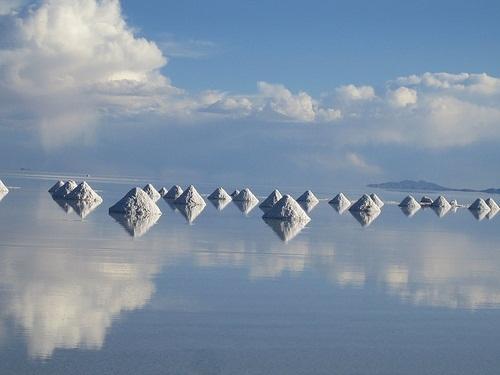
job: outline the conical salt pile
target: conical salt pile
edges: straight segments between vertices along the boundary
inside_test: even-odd
[[[485,203],[489,206],[492,211],[494,210],[495,211],[500,210],[500,208],[497,203],[496,203],[494,199],[490,198],[487,198],[485,201]]]
[[[237,189],[233,191],[230,195],[230,196],[234,198],[236,196],[241,192]]]
[[[206,204],[202,197],[201,196],[197,191],[193,185],[191,185],[173,202],[177,205],[204,205]]]
[[[0,192],[5,192],[3,193],[9,192],[9,190],[1,180],[0,181]]]
[[[213,193],[208,196],[208,199],[211,200],[229,200],[233,199],[231,197],[222,187],[218,187]]]
[[[165,187],[163,187],[158,191],[161,197],[163,197],[168,193],[168,189]]]
[[[328,202],[329,204],[334,205],[344,206],[347,204],[351,204],[350,200],[342,193],[342,192],[338,194],[332,199]]]
[[[154,186],[152,184],[148,184],[143,187],[143,191],[147,193],[151,199],[155,202],[159,200],[161,197],[161,196]]]
[[[407,197],[403,199],[399,205],[399,207],[415,208],[420,209],[421,207],[421,206],[416,200],[413,196],[409,195]]]
[[[371,199],[371,197],[366,194],[365,194],[349,208],[349,211],[354,212],[361,212],[361,211],[365,212],[369,212],[373,213],[381,211],[380,210],[379,206]]]
[[[433,201],[430,197],[424,196],[423,196],[420,201],[421,206],[428,206],[432,205]]]
[[[279,190],[275,189],[270,194],[259,206],[259,207],[264,208],[270,208],[274,206],[274,204],[278,202],[282,197],[282,195]]]
[[[370,197],[375,203],[379,208],[382,208],[384,206],[384,202],[374,193],[372,193],[371,192]]]
[[[239,192],[239,194],[234,197],[233,198],[234,201],[248,201],[252,202],[253,201],[257,201],[258,203],[258,200],[255,196],[251,191],[250,189],[246,188]]]
[[[478,198],[469,206],[469,210],[482,211],[490,211],[490,207],[488,205],[482,198]]]
[[[432,207],[439,208],[437,207],[446,208],[447,210],[451,207],[448,201],[443,196],[439,196],[436,200],[432,202],[431,207]]]
[[[380,209],[377,211],[350,211],[351,215],[359,222],[362,227],[367,227],[371,225],[377,218],[380,214],[381,213]]]
[[[78,186],[76,182],[72,180],[69,180],[66,182],[59,188],[53,193],[53,197],[59,199],[66,199],[67,195]]]
[[[56,182],[48,191],[48,192],[52,194],[58,189],[62,186],[64,185],[64,181],[60,180]]]
[[[81,183],[67,195],[66,199],[74,201],[95,202],[101,202],[102,198],[93,190],[87,182],[84,181]]]
[[[319,202],[319,201],[313,193],[309,190],[305,191],[300,197],[297,198],[297,202],[309,203],[313,203],[315,204]]]
[[[183,192],[182,188],[178,185],[173,185],[164,196],[163,198],[165,199],[169,199],[173,200],[178,198]]]
[[[284,195],[270,210],[263,215],[263,219],[272,219],[292,221],[296,221],[309,222],[310,218],[307,214],[297,202],[289,195]]]
[[[119,201],[113,206],[109,210],[110,213],[116,213],[125,215],[130,216],[140,216],[157,215],[161,215],[161,211],[157,205],[153,201],[148,194],[144,192],[141,188],[136,187],[132,189]]]

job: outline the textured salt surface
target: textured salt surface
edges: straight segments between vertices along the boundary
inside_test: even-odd
[[[380,214],[381,213],[380,209],[377,211],[356,211],[350,210],[351,215],[359,222],[362,227],[367,227],[372,224],[375,220]]]
[[[413,216],[420,210],[421,206],[419,204],[418,208],[417,206],[400,206],[401,211],[408,217],[412,217]]]
[[[208,199],[211,200],[228,200],[228,201],[232,200],[232,198],[222,187],[218,187],[213,193],[208,196]]]
[[[100,201],[67,201],[67,202],[79,217],[83,219],[85,218],[99,206],[102,202],[102,200],[98,200]]]
[[[217,199],[218,200],[209,200],[214,207],[219,211],[221,211],[231,203],[232,199],[221,200]]]
[[[203,205],[203,207],[206,203],[193,185],[191,185],[173,202],[177,205]]]
[[[233,191],[230,195],[230,196],[234,198],[236,196],[241,192],[237,189]]]
[[[184,216],[186,220],[189,224],[193,224],[193,223],[196,219],[202,212],[205,208],[205,204],[197,204],[193,205],[187,204],[183,204],[178,206],[178,211]]]
[[[179,185],[175,185],[171,187],[165,195],[164,198],[167,199],[174,200],[178,198],[183,192],[182,188]]]
[[[450,211],[451,207],[449,204],[446,206],[431,206],[432,209],[436,214],[440,218],[444,216]]]
[[[165,187],[163,187],[158,191],[161,197],[163,197],[168,193],[168,189]]]
[[[275,219],[269,219],[263,218],[264,222],[273,230],[282,241],[287,242],[291,240],[301,232],[303,228],[307,225],[307,221],[294,221]]]
[[[371,192],[370,197],[380,209],[381,208],[384,206],[384,203],[377,194]]]
[[[371,212],[369,213],[379,212],[380,210],[379,206],[371,199],[371,197],[366,194],[365,194],[348,209],[352,212],[356,211],[361,212],[359,211]]]
[[[284,195],[272,208],[263,215],[263,218],[268,219],[273,219],[293,221],[298,221],[309,222],[310,218],[307,214],[297,202],[289,195]]]
[[[234,201],[257,201],[258,203],[258,200],[248,187],[246,188],[241,191],[234,197],[233,198]]]
[[[296,201],[300,203],[300,202],[309,203],[318,203],[319,201],[312,191],[308,190],[307,190],[299,197],[298,197]]]
[[[240,211],[246,215],[247,215],[257,206],[258,202],[258,200],[251,200],[239,201],[233,200],[234,204],[237,206]]]
[[[69,180],[64,183],[64,185],[59,188],[52,194],[54,198],[61,199],[66,199],[67,195],[78,186],[76,182],[72,180]]]
[[[439,196],[437,199],[432,202],[431,207],[432,207],[438,208],[436,207],[446,208],[448,211],[451,207],[448,201],[443,196]]]
[[[9,192],[9,190],[2,181],[1,179],[0,181],[0,192],[5,192],[5,193]]]
[[[143,191],[147,193],[151,199],[155,202],[159,200],[161,197],[161,195],[160,194],[152,184],[148,184],[144,186]]]
[[[413,196],[409,195],[403,199],[399,205],[401,207],[414,208],[418,209],[417,210],[421,208],[421,206],[416,200]]]
[[[424,206],[424,205],[427,206],[431,205],[433,202],[433,201],[430,197],[426,196],[423,196],[420,201],[420,204]]]
[[[489,205],[481,198],[477,198],[469,207],[469,210],[482,211],[489,211],[490,209]]]
[[[90,187],[87,182],[84,181],[81,183],[67,195],[66,199],[74,201],[95,202],[102,202],[102,198]]]
[[[120,223],[129,235],[133,237],[140,237],[147,233],[152,227],[156,224],[160,217],[160,215],[126,215],[110,212],[109,214],[119,223]]]
[[[500,208],[493,198],[487,198],[485,202],[489,206],[491,210],[495,210],[496,211],[500,209]]]
[[[138,216],[161,215],[161,211],[154,201],[150,198],[148,194],[144,192],[141,188],[136,187],[132,189],[119,201],[113,206],[109,208],[109,212],[112,213],[122,214],[128,216]]]
[[[64,185],[64,181],[60,180],[56,182],[48,191],[48,192],[52,194],[58,189],[62,186]]]
[[[333,206],[336,211],[340,214],[342,214],[350,207],[351,203],[349,199],[342,193],[338,193],[333,199],[329,201],[329,204]]]
[[[282,197],[282,195],[279,190],[275,189],[269,195],[259,206],[259,207],[264,208],[270,208],[274,206],[274,204],[278,202]]]

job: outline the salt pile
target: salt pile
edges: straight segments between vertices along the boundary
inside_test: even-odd
[[[432,202],[431,207],[439,208],[437,207],[446,208],[448,211],[451,207],[448,201],[444,197],[440,195],[436,200]]]
[[[246,215],[247,215],[256,207],[258,203],[258,199],[253,200],[237,201],[233,200],[234,204],[237,206],[240,211]]]
[[[297,198],[297,202],[310,203],[316,203],[316,205],[319,201],[313,193],[309,190],[305,191],[300,197]]]
[[[230,196],[234,198],[236,196],[241,192],[237,189],[233,191],[230,195]]]
[[[469,207],[469,210],[480,211],[490,211],[490,208],[488,204],[481,198],[477,198]]]
[[[423,206],[428,206],[432,205],[433,201],[430,197],[424,196],[423,196],[420,201],[420,204]]]
[[[270,208],[274,206],[274,204],[278,202],[282,197],[282,195],[279,190],[275,189],[269,195],[259,206],[261,208]]]
[[[95,202],[102,202],[102,198],[90,187],[87,182],[84,181],[81,183],[67,195],[66,199],[74,201]]]
[[[384,206],[384,202],[374,193],[372,193],[371,192],[370,197],[380,209],[381,208]]]
[[[485,202],[490,208],[493,212],[493,210],[496,211],[500,210],[500,208],[497,203],[496,203],[494,199],[490,198],[487,198]]]
[[[52,194],[58,189],[64,185],[64,181],[60,180],[56,182],[48,191],[48,192]]]
[[[136,216],[140,217],[145,216],[150,216],[161,215],[161,211],[157,205],[153,201],[148,194],[141,189],[137,187],[132,189],[119,201],[113,206],[109,208],[109,212],[129,216]]]
[[[350,206],[351,204],[350,200],[341,192],[342,193],[337,194],[334,198],[329,201],[328,203],[333,206],[336,211],[340,214],[344,213]]]
[[[126,215],[110,212],[109,214],[123,227],[130,236],[135,237],[140,237],[147,233],[151,228],[152,226],[156,224],[160,217],[160,215],[144,215],[140,216],[134,215]],[[152,200],[148,197],[153,204],[156,204]]]
[[[84,219],[102,203],[102,199],[97,201],[66,201],[80,218]]]
[[[180,186],[176,185],[173,185],[164,196],[163,198],[165,199],[169,199],[174,200],[178,198],[183,192],[182,188]]]
[[[380,210],[379,206],[371,199],[371,197],[366,194],[365,194],[349,208],[349,211],[354,212],[361,212],[361,211],[373,213],[381,211]]]
[[[241,191],[235,196],[233,198],[234,201],[241,201],[239,202],[248,201],[254,201],[258,202],[258,200],[248,187],[246,188]]]
[[[367,227],[371,225],[380,214],[381,213],[380,209],[377,211],[352,211],[350,210],[351,215],[360,223],[362,227]]]
[[[185,204],[177,206],[180,212],[185,218],[188,223],[188,224],[192,224],[195,220],[202,212],[205,208],[205,203],[202,205],[198,204],[194,205]]]
[[[161,197],[163,197],[168,193],[168,189],[165,187],[163,187],[158,191]]]
[[[399,205],[399,207],[415,208],[420,209],[421,207],[421,206],[416,200],[413,196],[409,195],[407,197],[403,199]]]
[[[437,216],[441,218],[447,214],[450,211],[451,207],[448,203],[448,206],[431,206],[432,210],[436,213]]]
[[[308,224],[304,221],[293,221],[273,219],[267,219],[263,218],[265,223],[272,228],[272,229],[278,236],[282,241],[287,242],[289,241],[299,234],[303,228]]]
[[[6,196],[9,191],[9,190],[0,179],[0,201]]]
[[[307,214],[297,202],[289,195],[284,195],[272,208],[263,215],[263,218],[268,219],[284,220],[291,221],[306,222],[306,223],[310,221],[310,218]]]
[[[78,186],[76,182],[72,180],[67,180],[61,187],[54,191],[54,193],[52,194],[54,198],[61,199],[66,199],[67,195]]]
[[[206,203],[201,196],[197,191],[193,185],[191,185],[173,202],[177,205],[188,205],[192,206],[197,205],[203,205],[203,207]]]
[[[222,200],[209,200],[214,207],[219,211],[223,211],[222,210],[229,205],[232,200],[231,197],[230,199]]]
[[[221,187],[219,187],[207,197],[210,200],[232,200],[231,196]]]
[[[408,207],[404,206],[400,207],[401,211],[408,217],[411,217],[415,215],[419,210],[421,206],[419,205],[418,207],[414,206],[410,206]]]
[[[144,186],[143,191],[147,193],[151,199],[155,202],[159,200],[161,197],[161,195],[160,194],[152,184],[148,184]]]

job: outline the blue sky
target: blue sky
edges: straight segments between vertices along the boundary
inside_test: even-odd
[[[5,0],[0,5],[0,170],[22,168],[91,173],[153,176],[180,183],[208,181],[233,185],[264,183],[283,186],[305,184],[312,188],[414,178],[432,180],[444,184],[477,187],[500,186],[499,175],[490,171],[500,163],[500,48],[499,3],[495,1],[334,1],[330,2],[266,1],[193,1],[71,0]]]

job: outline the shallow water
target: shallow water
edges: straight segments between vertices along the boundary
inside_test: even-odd
[[[143,186],[146,181],[124,181],[102,178],[89,181],[105,200],[99,207],[74,207],[53,200],[47,192],[55,178],[42,175],[31,178],[16,176],[2,177],[11,190],[0,203],[0,374],[81,374],[132,373],[209,374],[497,374],[500,367],[500,216],[479,221],[465,208],[440,217],[429,208],[408,217],[394,204],[386,204],[378,218],[354,218],[348,211],[341,215],[323,200],[310,211],[311,221],[305,228],[287,227],[263,221],[260,208],[250,209],[231,203],[219,211],[209,202],[201,212],[181,212],[161,199],[158,203],[164,214],[155,222],[128,222],[109,216],[107,209],[133,186]],[[405,193],[376,191],[386,201],[401,201]],[[457,193],[448,197],[470,204],[477,194]],[[273,187],[259,187],[255,191],[261,200]],[[206,195],[216,187],[201,183],[199,191]],[[346,192],[352,200],[361,194],[360,188]],[[320,198],[331,198],[337,191],[317,193]],[[294,197],[304,192],[293,190]]]

